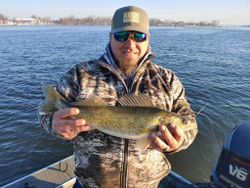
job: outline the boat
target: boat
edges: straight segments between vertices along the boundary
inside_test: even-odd
[[[3,188],[72,188],[76,180],[74,173],[74,156],[72,155],[55,163],[45,167],[35,172],[14,181],[2,187]],[[161,187],[166,187],[172,185],[179,187],[177,188],[187,187],[187,185],[192,185],[192,182],[189,181],[172,171],[171,171],[166,180],[164,178],[161,183]]]
[[[13,181],[8,184],[0,188],[71,188],[75,181],[74,166],[75,168],[74,158],[73,154],[70,156],[57,162],[47,166],[41,169],[30,174]]]
[[[158,188],[226,188],[230,187],[235,188],[250,188],[250,122],[245,122],[240,125],[233,130],[225,140],[221,153],[216,166],[213,170],[211,176],[211,182],[199,183],[192,182],[172,170],[169,175],[164,178],[161,182]],[[72,188],[76,180],[74,172],[75,163],[74,162],[74,156],[72,155],[68,157],[28,175],[9,183],[9,184],[3,186],[0,188]]]

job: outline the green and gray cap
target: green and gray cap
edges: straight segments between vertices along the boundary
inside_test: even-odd
[[[144,33],[149,34],[149,20],[147,14],[143,9],[133,6],[128,6],[116,10],[113,16],[112,20],[111,33],[113,33],[123,31],[136,31]]]

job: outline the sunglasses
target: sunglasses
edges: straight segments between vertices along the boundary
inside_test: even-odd
[[[145,33],[137,32],[121,31],[123,32],[118,32],[114,33],[114,37],[117,41],[122,42],[123,42],[127,41],[130,37],[132,34],[134,41],[139,42],[143,42],[147,39],[147,35]]]

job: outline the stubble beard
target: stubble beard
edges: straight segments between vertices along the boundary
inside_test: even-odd
[[[122,60],[124,61],[121,61],[118,63],[119,67],[121,70],[125,75],[125,76],[129,76],[130,75],[135,71],[138,66],[138,62],[131,61],[127,60]]]

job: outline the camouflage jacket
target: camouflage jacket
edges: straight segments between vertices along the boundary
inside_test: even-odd
[[[174,73],[169,70],[152,63],[151,60],[151,52],[147,53],[132,76],[130,78],[126,78],[115,64],[111,55],[109,47],[107,47],[105,53],[97,60],[82,63],[75,66],[61,79],[56,88],[69,102],[87,98],[92,95],[98,96],[106,101],[108,105],[115,105],[118,98],[126,94],[130,94],[141,93],[150,96],[155,106],[167,110],[189,117],[194,118],[194,114],[186,100],[184,87]],[[134,187],[139,188],[143,187],[152,188],[156,188],[162,178],[168,174],[171,168],[165,154],[153,149],[147,149],[144,153],[139,155],[138,151],[135,147],[135,141],[111,136],[96,130],[86,132],[82,132],[72,140],[76,164],[75,173],[79,181],[83,186],[93,188],[101,187],[104,188]],[[43,128],[52,135],[57,135],[51,124],[53,114],[46,115],[40,115],[40,121]],[[187,148],[193,141],[197,133],[197,127],[196,129],[185,132],[185,141],[178,151]]]

